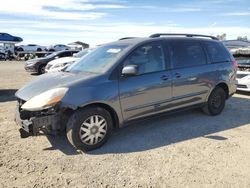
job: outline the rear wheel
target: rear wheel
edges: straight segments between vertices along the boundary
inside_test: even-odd
[[[225,90],[220,87],[216,87],[211,93],[209,97],[206,105],[202,108],[203,112],[204,112],[209,115],[213,115],[214,116],[220,114],[223,110],[225,106],[226,96]]]
[[[93,150],[100,147],[107,141],[111,134],[113,125],[112,119],[110,113],[104,109],[99,107],[89,107],[91,108],[81,109],[76,111],[70,118],[67,124],[67,137],[70,143],[76,148],[84,151],[88,151]]]

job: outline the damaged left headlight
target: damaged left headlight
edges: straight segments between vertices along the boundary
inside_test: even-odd
[[[21,108],[28,111],[37,111],[49,108],[56,104],[60,102],[61,100],[65,95],[68,90],[68,88],[54,88],[56,89],[52,89],[33,97],[22,105]]]

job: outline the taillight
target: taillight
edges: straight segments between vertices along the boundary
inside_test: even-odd
[[[237,69],[238,68],[238,64],[237,61],[233,60],[235,61],[232,61],[232,62],[234,69]]]

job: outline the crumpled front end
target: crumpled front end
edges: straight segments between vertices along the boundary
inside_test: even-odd
[[[30,111],[24,110],[20,107],[27,101],[24,101],[20,99],[18,99],[17,104],[15,115],[15,120],[17,124],[21,126],[20,131],[22,139],[23,138],[25,138],[29,136],[35,136],[43,134],[56,134],[60,131],[62,130],[61,121],[61,113],[62,113],[59,109],[53,108],[46,109],[41,111]]]

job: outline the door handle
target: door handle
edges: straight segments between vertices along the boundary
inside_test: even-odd
[[[175,73],[175,77],[178,78],[182,77],[181,76],[181,74],[179,73]]]
[[[169,79],[170,78],[166,75],[162,75],[161,77],[162,78],[160,79],[165,81]]]

